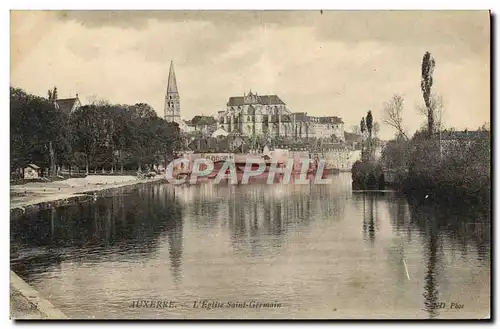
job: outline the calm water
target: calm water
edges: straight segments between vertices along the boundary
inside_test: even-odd
[[[175,187],[167,185],[145,186],[104,197],[92,202],[45,211],[11,221],[11,268],[70,317],[83,318],[440,318],[480,318],[488,315],[490,307],[490,230],[488,213],[482,215],[476,210],[450,212],[427,205],[412,206],[398,194],[363,194],[351,192],[349,173],[332,177],[333,185],[270,185],[218,186],[209,184],[189,187]],[[192,303],[203,300],[225,303],[247,302],[247,308],[194,308]],[[143,308],[131,307],[138,300],[174,301],[175,308]],[[280,308],[251,308],[249,301],[281,304]],[[450,308],[452,302],[463,308]]]

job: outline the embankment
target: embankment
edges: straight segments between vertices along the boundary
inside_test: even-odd
[[[47,300],[37,291],[23,280],[15,273],[11,269],[10,274],[10,315],[12,319],[23,319],[27,320],[40,319],[68,319],[68,317]]]
[[[10,206],[11,218],[30,212],[35,212],[40,210],[63,205],[87,201],[94,198],[94,192],[97,197],[105,193],[126,187],[130,187],[143,184],[163,183],[167,181],[164,177],[147,179],[139,179],[133,176],[88,176],[84,178],[74,178],[62,181],[58,181],[45,183],[30,183],[22,185],[12,185],[10,188]]]

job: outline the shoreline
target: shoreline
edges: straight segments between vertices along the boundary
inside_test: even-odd
[[[35,289],[21,278],[14,272],[10,269],[10,319],[16,320],[57,319],[69,319],[66,315],[45,298]]]
[[[29,186],[24,185],[20,186],[10,186],[10,211],[11,219],[24,214],[63,205],[74,204],[87,201],[93,199],[93,192],[100,196],[111,191],[127,187],[131,187],[144,184],[154,184],[167,182],[163,176],[158,178],[128,180],[120,182],[107,183],[87,184],[83,186],[58,186],[56,183],[51,186],[51,183],[33,183]],[[39,191],[43,188],[43,192]]]

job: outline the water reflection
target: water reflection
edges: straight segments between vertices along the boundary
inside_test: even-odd
[[[288,308],[264,314],[270,317],[387,317],[454,317],[463,313],[451,313],[436,308],[436,303],[458,297],[474,312],[484,309],[487,297],[490,247],[489,215],[476,210],[449,210],[410,202],[397,193],[352,193],[349,175],[335,177],[332,185],[250,185],[144,186],[103,197],[94,202],[47,210],[11,221],[11,267],[70,315],[91,312],[97,316],[165,318],[175,314],[157,310],[133,310],[123,307],[133,298],[168,298],[181,300],[208,299],[228,300],[236,298],[265,299],[272,296],[286,302]],[[174,317],[262,317],[262,310],[247,310],[243,313],[220,313],[188,309],[176,312]]]
[[[34,214],[25,215],[11,222],[11,267],[20,274],[28,277],[34,272],[41,273],[58,267],[65,260],[81,262],[107,262],[111,256],[114,260],[122,258],[129,260],[135,258],[139,260],[152,254],[157,248],[160,236],[165,232],[171,246],[171,262],[179,269],[182,256],[182,209],[171,189],[160,186],[143,186],[131,191],[119,191],[90,202],[44,210]]]
[[[280,248],[284,237],[290,228],[294,230],[305,230],[314,219],[321,218],[335,219],[343,215],[345,204],[342,199],[342,193],[336,186],[316,185],[312,184],[296,185],[280,184],[270,185],[262,184],[240,185],[230,185],[222,186],[208,183],[193,187],[180,186],[176,188],[176,194],[181,201],[191,221],[202,230],[212,228],[222,223],[227,227],[230,234],[231,245],[239,252],[249,252],[257,257],[263,249],[266,253],[271,248]],[[263,236],[272,237],[267,239],[258,239]]]
[[[460,250],[464,255],[474,251],[478,260],[489,268],[490,232],[490,215],[486,207],[476,207],[466,204],[464,208],[446,208],[430,203],[417,203],[412,200],[408,202],[401,198],[390,197],[386,199],[389,206],[389,213],[392,224],[397,232],[405,231],[410,242],[412,238],[412,232],[418,231],[424,240],[425,270],[425,282],[423,294],[424,300],[424,309],[428,312],[429,318],[439,317],[441,301],[439,291],[439,277],[443,275],[444,266],[439,259],[444,252],[444,239],[450,240],[453,250]]]

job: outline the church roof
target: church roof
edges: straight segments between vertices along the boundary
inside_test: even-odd
[[[173,61],[171,61],[169,74],[168,79],[167,89],[167,93],[178,93],[178,89],[177,86],[175,73],[173,65]]]
[[[258,96],[258,104],[267,105],[284,105],[285,103],[276,95],[261,95],[263,96]],[[243,105],[245,104],[244,97],[242,96],[237,96],[235,97],[230,97],[227,104],[229,106],[238,106]]]

